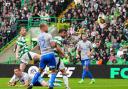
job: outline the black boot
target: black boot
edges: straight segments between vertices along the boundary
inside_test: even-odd
[[[48,89],[53,89],[53,87],[49,87]]]
[[[32,89],[33,86],[31,85],[29,85],[27,89]]]

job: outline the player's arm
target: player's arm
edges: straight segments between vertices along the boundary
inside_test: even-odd
[[[29,84],[29,75],[27,74],[25,74],[24,78],[25,82],[24,80],[24,85],[22,86],[28,86]]]
[[[76,58],[80,58],[81,49],[79,43],[77,45],[76,54]]]
[[[16,84],[16,82],[8,82],[8,85],[11,86],[15,86]]]
[[[16,58],[18,61],[19,55],[18,56],[20,49],[20,47],[24,46],[24,45],[21,39],[19,37],[16,43],[17,47],[16,48]]]
[[[8,83],[9,86],[15,86],[18,80],[17,80],[15,75],[13,75],[13,76]]]
[[[56,42],[52,41],[50,42],[52,47],[56,48],[56,49],[60,54],[60,55],[64,57],[65,56],[64,53],[61,48]]]
[[[17,61],[19,56],[18,55],[20,48],[19,44],[18,46],[17,44],[15,55],[16,53],[16,57]]]
[[[57,51],[61,54],[59,55],[62,55],[62,57],[66,57],[66,56],[59,45],[57,45],[56,47]]]
[[[40,50],[40,49],[39,45],[36,45],[35,47],[30,50],[33,51],[37,49]]]
[[[24,86],[28,86],[29,84],[29,80],[25,80]]]
[[[91,57],[94,51],[94,49],[90,41],[89,48],[90,46],[90,51],[88,52],[88,56]]]
[[[40,56],[41,53],[39,45],[36,45],[35,47],[30,50],[33,51],[34,51],[38,49],[39,50],[35,53],[39,53],[35,55],[34,59],[40,59],[41,55]]]

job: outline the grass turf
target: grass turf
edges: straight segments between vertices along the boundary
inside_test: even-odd
[[[96,83],[91,85],[89,84],[90,80],[89,79],[85,79],[84,83],[82,84],[78,84],[78,81],[81,79],[75,78],[69,78],[70,85],[71,89],[128,89],[128,80],[126,79],[96,79]],[[9,80],[9,78],[0,78],[0,89],[26,89],[26,87],[19,87],[21,86],[17,87],[19,86],[12,87],[8,86],[7,83]],[[46,87],[33,87],[33,89],[49,89]],[[56,87],[53,89],[65,89],[65,88],[63,84],[63,82],[61,87]]]

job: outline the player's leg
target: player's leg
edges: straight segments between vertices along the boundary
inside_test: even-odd
[[[59,57],[55,57],[56,63],[56,69],[58,72],[60,64],[61,59],[60,61]],[[56,78],[55,81],[57,83],[62,83],[62,81]]]
[[[39,54],[32,52],[28,52],[30,53],[26,53],[21,57],[21,61],[20,68],[23,72],[25,70],[26,66],[29,62],[30,60],[34,59],[35,60],[39,60],[40,59],[40,55]]]
[[[27,64],[22,62],[20,64],[20,70],[23,72],[25,69]]]
[[[79,83],[83,83],[85,76],[86,78],[88,68],[86,66],[86,61],[85,60],[81,60],[81,62],[83,69],[82,74],[82,78],[79,82]]]
[[[48,87],[49,86],[48,83],[49,82],[47,82],[40,76],[38,79],[38,81],[36,85],[39,86]],[[58,83],[54,83],[54,86],[57,87],[61,86],[62,85]]]
[[[95,81],[92,75],[92,74],[89,69],[90,61],[91,60],[87,60],[86,63],[87,70],[85,71],[87,71],[87,75],[91,80],[90,84],[96,83],[95,82]]]
[[[32,87],[36,82],[37,82],[39,77],[40,77],[42,72],[43,72],[43,69],[40,68],[39,70],[41,70],[35,74],[31,82]]]
[[[46,57],[46,54],[45,56],[43,55],[42,54],[39,65],[40,69],[39,67],[39,72],[36,73],[33,78],[30,85],[27,89],[32,89],[33,85],[38,81],[38,79],[41,75],[41,74],[46,66],[46,59],[45,61]]]
[[[57,83],[63,83],[63,81],[59,79],[56,78],[55,81]]]
[[[80,82],[79,80],[79,83],[83,83],[84,79],[86,76],[87,75],[91,80],[90,84],[91,82],[91,84],[95,82],[95,81],[90,71],[89,72],[89,68],[90,60],[89,59],[87,60],[82,60],[82,64],[83,68],[82,78]]]
[[[29,58],[26,52],[20,59],[21,63],[20,62],[20,67],[21,71],[24,71],[26,67],[26,65],[27,65],[29,61]]]
[[[56,76],[56,70],[52,69],[51,70],[51,76],[49,80],[49,89],[53,89]]]
[[[68,74],[66,72],[65,67],[63,62],[61,60],[59,68],[62,74],[64,83],[66,87],[66,89],[70,89],[69,85],[68,76],[67,77]]]
[[[33,60],[39,60],[41,56],[41,55],[38,54],[33,52],[29,52],[29,53]]]
[[[38,82],[36,83],[40,84],[40,86],[48,87],[48,83],[45,81],[44,80],[41,76],[38,78]]]
[[[49,89],[53,89],[56,76],[56,64],[55,57],[54,53],[51,53],[48,55],[49,61],[48,65],[50,70],[51,70],[51,76],[49,80]]]

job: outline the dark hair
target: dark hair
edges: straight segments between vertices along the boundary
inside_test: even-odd
[[[21,30],[22,29],[27,29],[23,26],[20,27],[20,32]]]
[[[59,33],[66,32],[68,31],[65,29],[61,29],[60,28]]]
[[[20,71],[20,68],[19,67],[15,67],[14,70],[17,69]]]

